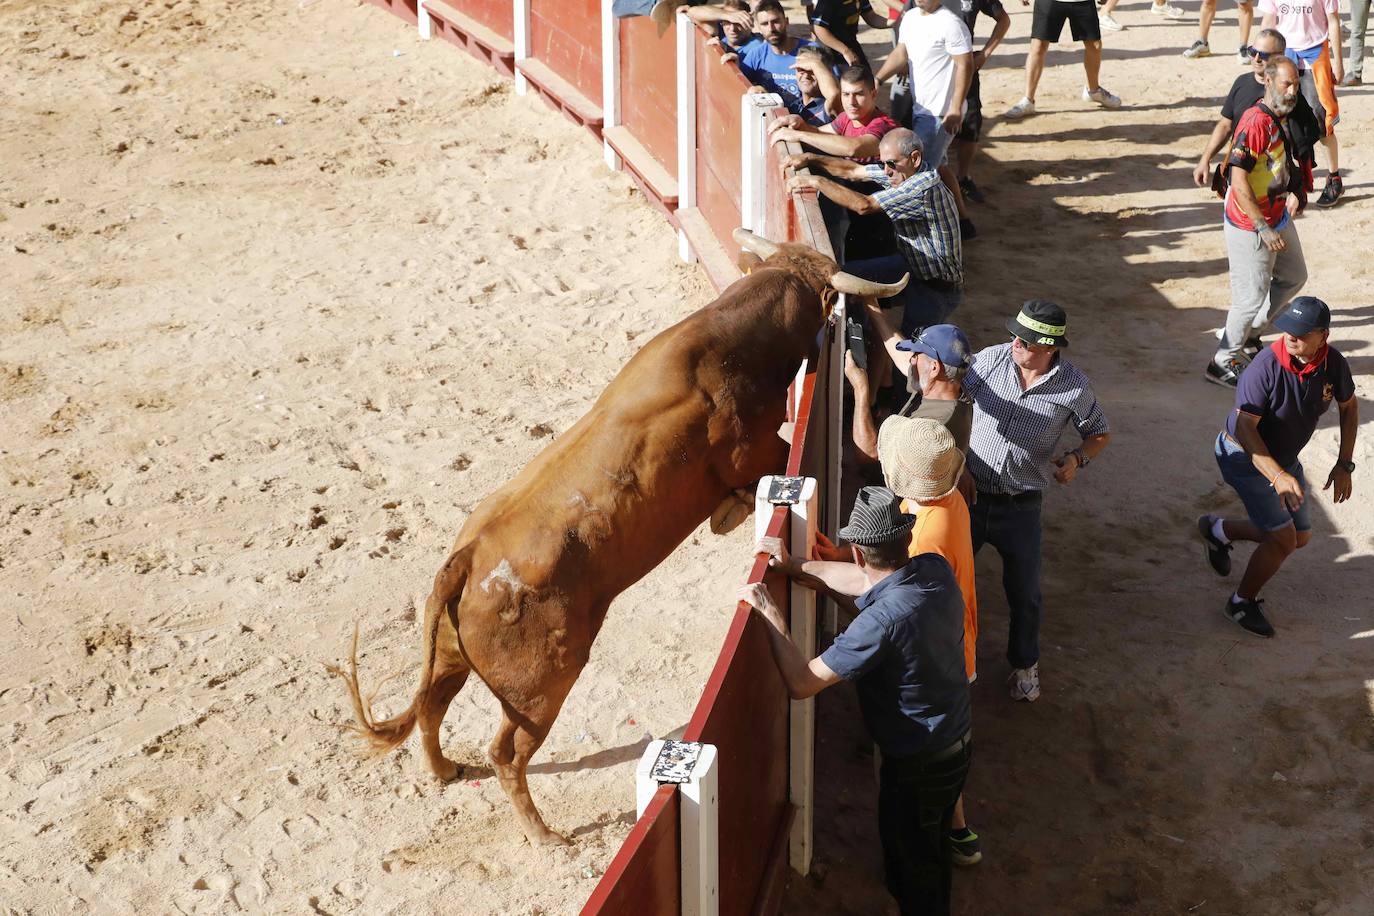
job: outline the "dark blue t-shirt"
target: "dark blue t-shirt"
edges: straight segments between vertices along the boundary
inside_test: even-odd
[[[814,42],[803,39],[796,40],[796,45],[789,54],[775,54],[767,41],[759,37],[738,50],[740,71],[753,83],[782,96],[785,105],[794,115],[802,112],[802,100],[793,68],[796,62],[796,53],[803,48],[816,46]]]
[[[971,722],[969,686],[964,665],[964,601],[948,561],[928,552],[917,557],[856,599],[861,613],[822,655],[823,662],[840,677],[855,682],[865,725],[885,756],[909,756],[941,750],[954,743],[969,730]]]
[[[1332,402],[1345,402],[1354,395],[1353,379],[1346,359],[1333,347],[1329,347],[1324,363],[1305,377],[1281,366],[1272,346],[1263,348],[1241,375],[1236,392],[1236,410],[1259,417],[1258,431],[1271,456],[1282,468],[1291,466],[1311,437],[1321,416],[1328,410]],[[1237,414],[1234,410],[1227,419],[1226,431],[1235,439]],[[1276,345],[1283,346],[1281,338]]]

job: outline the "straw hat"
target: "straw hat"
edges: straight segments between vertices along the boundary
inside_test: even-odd
[[[878,455],[887,484],[900,497],[915,500],[930,500],[942,498],[954,490],[964,463],[964,454],[956,447],[952,434],[940,423],[931,419],[891,416],[883,424],[878,435]]]
[[[849,524],[839,530],[839,536],[850,543],[862,546],[873,546],[906,539],[915,523],[915,516],[901,512],[899,500],[893,492],[883,487],[865,486],[858,493],[850,517]]]

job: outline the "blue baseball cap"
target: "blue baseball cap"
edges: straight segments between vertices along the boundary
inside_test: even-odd
[[[1296,337],[1300,337],[1317,329],[1330,329],[1330,309],[1324,301],[1312,296],[1301,296],[1292,300],[1288,308],[1273,320],[1274,326]]]
[[[895,346],[900,350],[922,353],[948,366],[956,368],[966,368],[971,360],[971,346],[964,332],[953,324],[941,324],[927,327],[915,338],[900,342]]]

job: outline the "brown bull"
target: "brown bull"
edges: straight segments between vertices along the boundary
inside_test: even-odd
[[[357,682],[355,634],[351,671],[333,668],[348,684],[358,728],[380,754],[401,744],[418,723],[429,765],[440,779],[455,779],[460,767],[443,756],[439,742],[441,719],[470,674],[476,672],[500,702],[504,716],[487,754],[532,844],[568,841],[546,827],[530,795],[525,772],[585,664],[612,599],[664,560],[708,515],[718,533],[744,520],[753,500],[736,492],[785,467],[786,444],[777,433],[785,418],[786,390],[814,343],[838,292],[890,296],[904,284],[881,286],[838,272],[835,262],[802,245],[775,244],[738,229],[736,239],[766,260],[707,306],[654,338],[627,364],[585,416],[499,491],[487,498],[465,523],[426,603],[423,631],[423,666],[418,690],[409,708],[393,718],[375,722]]]

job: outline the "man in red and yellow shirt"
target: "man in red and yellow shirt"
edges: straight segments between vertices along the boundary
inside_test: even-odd
[[[1235,129],[1231,151],[1224,166],[1229,178],[1224,220],[1232,301],[1218,349],[1206,368],[1205,377],[1216,384],[1234,388],[1253,354],[1260,349],[1259,336],[1305,284],[1308,273],[1293,218],[1305,206],[1312,175],[1305,167],[1297,167],[1285,145],[1283,122],[1296,103],[1299,79],[1296,67],[1288,58],[1272,58],[1265,66],[1266,93],[1264,99],[1242,115]]]

